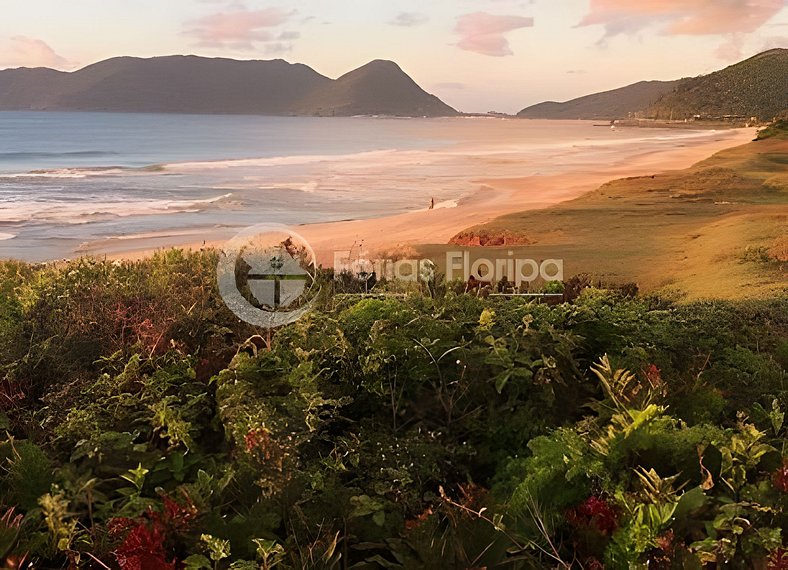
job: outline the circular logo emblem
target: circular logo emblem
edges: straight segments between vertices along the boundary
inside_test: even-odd
[[[304,238],[281,224],[259,224],[243,230],[229,241],[220,252],[217,273],[219,292],[226,305],[234,314],[247,323],[266,328],[276,328],[296,321],[310,309],[319,289],[316,283],[316,266],[314,252]]]

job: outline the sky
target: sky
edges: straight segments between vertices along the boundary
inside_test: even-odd
[[[148,56],[186,54],[244,59],[282,59],[306,64],[332,79],[375,59],[393,59],[420,85],[462,112],[513,111],[544,100],[563,100],[648,79],[668,80],[707,73],[773,47],[788,47],[788,0],[233,0],[0,0],[0,68],[45,66],[69,71],[116,55]]]

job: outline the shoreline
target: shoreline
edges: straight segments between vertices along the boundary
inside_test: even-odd
[[[327,266],[334,264],[334,252],[358,248],[372,256],[418,245],[443,244],[465,229],[483,224],[501,216],[523,211],[541,209],[581,197],[614,179],[648,175],[687,168],[721,150],[749,142],[755,136],[752,128],[721,130],[710,140],[682,141],[680,146],[666,150],[651,150],[638,154],[634,158],[620,159],[611,164],[582,168],[555,175],[536,175],[517,177],[487,177],[470,180],[477,188],[471,195],[459,200],[456,207],[445,207],[366,219],[314,223],[291,227],[311,244],[320,264]],[[125,237],[85,243],[76,256],[105,257],[109,259],[137,260],[148,257],[157,251],[173,248],[196,250],[203,248],[220,248],[235,232],[220,236],[204,234],[205,240],[193,238],[195,230],[187,235],[162,233],[155,235]]]

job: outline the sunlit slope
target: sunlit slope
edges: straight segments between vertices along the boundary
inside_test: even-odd
[[[636,281],[643,290],[670,288],[680,291],[688,298],[739,298],[760,297],[788,289],[788,139],[775,136],[718,153],[686,170],[660,173],[650,176],[615,180],[580,198],[543,210],[530,211],[504,216],[455,236],[454,241],[461,243],[477,235],[493,236],[504,233],[522,236],[531,245],[523,246],[535,258],[564,258],[566,276],[585,272],[610,281]]]

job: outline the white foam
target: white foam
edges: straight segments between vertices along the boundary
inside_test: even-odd
[[[164,169],[172,171],[180,171],[222,169],[238,167],[260,167],[293,166],[339,161],[344,162],[384,158],[398,151],[392,149],[387,149],[341,155],[296,155],[273,157],[191,162],[173,163],[162,165]]]
[[[0,222],[13,222],[46,221],[73,224],[83,224],[104,217],[124,217],[146,215],[199,212],[204,206],[231,198],[232,192],[215,197],[198,200],[184,200],[90,201],[84,201],[69,203],[58,203],[35,201],[16,203],[12,206],[7,206],[0,202]]]
[[[17,234],[13,234],[0,232],[0,241],[3,241],[15,238]]]
[[[99,168],[95,169],[85,168],[62,168],[64,169],[38,170],[22,173],[16,173],[0,174],[0,178],[11,179],[29,179],[33,178],[56,179],[81,179],[93,176],[104,176],[120,174],[125,174],[126,170],[118,168]]]
[[[0,178],[13,179],[29,179],[34,178],[61,179],[65,178],[74,179],[78,179],[85,178],[87,175],[83,173],[50,171],[52,172],[38,172],[16,173],[6,174],[0,175]]]
[[[261,185],[259,177],[243,177],[244,183],[243,187],[262,190],[283,190],[298,191],[306,193],[314,193],[320,190],[321,182],[317,180],[312,180],[305,182],[298,181],[288,182],[271,182],[267,181]],[[235,184],[231,187],[236,188],[242,185]],[[217,186],[217,188],[225,188],[222,186]]]
[[[430,209],[434,210],[452,208],[456,208],[459,204],[460,198],[456,199],[453,199],[436,202],[432,208],[424,208],[414,211],[429,211]]]
[[[452,200],[447,200],[439,202],[435,204],[434,209],[453,208],[457,208],[459,201],[458,199],[450,199]]]

